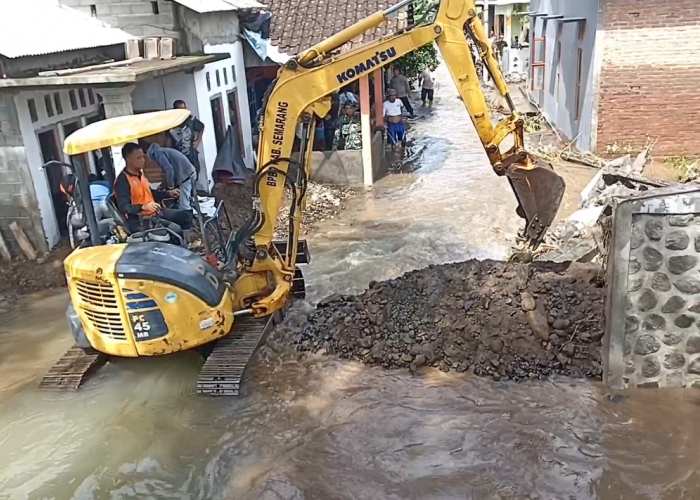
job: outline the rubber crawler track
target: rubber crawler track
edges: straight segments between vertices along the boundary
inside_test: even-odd
[[[197,384],[197,393],[201,395],[214,396],[235,396],[239,394],[240,385],[246,366],[256,351],[265,341],[269,333],[275,325],[275,320],[272,315],[261,319],[253,318],[242,318],[235,321],[232,334],[218,341],[213,350],[206,360],[201,370]]]
[[[42,379],[39,385],[40,389],[54,391],[76,391],[91,374],[96,371],[107,362],[108,356],[92,349],[84,349],[74,345],[66,351],[62,357],[54,364]]]

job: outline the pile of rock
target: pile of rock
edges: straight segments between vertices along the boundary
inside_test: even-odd
[[[628,155],[609,162],[595,176],[581,194],[580,210],[551,228],[545,237],[544,244],[545,250],[537,256],[538,259],[557,262],[571,261],[605,263],[607,256],[607,240],[611,226],[612,204],[614,199],[636,195],[646,191],[668,186],[667,182],[649,179],[642,175],[646,159],[647,152],[642,152],[634,160]]]
[[[443,371],[472,372],[480,376],[490,376],[495,380],[514,380],[537,379],[556,374],[578,377],[601,378],[600,349],[604,323],[602,314],[604,295],[599,267],[593,266],[543,263],[523,264],[472,260],[463,263],[434,266],[385,282],[370,284],[370,288],[359,296],[335,296],[321,302],[296,340],[298,350],[320,352],[391,368],[408,368],[418,372],[425,366],[437,367]]]
[[[302,234],[306,234],[318,223],[333,218],[344,209],[343,202],[351,197],[356,193],[351,188],[314,183],[309,181],[306,196],[306,210],[302,213],[301,230]],[[283,205],[278,215],[278,225],[275,234],[276,238],[285,238],[288,234],[288,223],[289,211],[291,204],[291,197],[287,191]]]
[[[333,218],[344,209],[343,202],[355,194],[351,188],[332,186],[308,182],[306,209],[302,217],[302,234],[307,234],[316,223]],[[232,229],[235,231],[239,229],[250,215],[252,209],[253,177],[252,174],[244,184],[216,184],[213,194],[219,200],[223,200],[230,218]],[[275,238],[285,238],[288,233],[288,220],[291,197],[286,189],[281,209],[278,214],[278,221]]]

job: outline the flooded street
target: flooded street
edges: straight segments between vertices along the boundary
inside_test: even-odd
[[[430,371],[418,378],[405,371],[389,371],[318,356],[300,357],[288,347],[287,337],[311,306],[299,305],[249,368],[241,398],[201,399],[194,391],[201,360],[196,353],[109,363],[77,393],[57,395],[37,391],[40,376],[71,342],[63,315],[68,296],[59,292],[37,298],[0,319],[0,499],[138,499],[333,500],[337,499],[582,500],[688,500],[700,497],[700,393],[692,390],[634,391],[612,402],[603,387],[584,382],[497,383],[469,375]],[[429,117],[417,121],[412,131],[426,145],[418,172],[384,178],[371,191],[359,194],[339,217],[321,224],[309,242],[313,260],[305,272],[311,302],[333,293],[359,292],[372,280],[383,280],[426,265],[476,258],[504,258],[509,248],[503,234],[515,234],[521,221],[514,214],[515,200],[506,180],[495,176],[445,70],[439,69],[436,107]],[[566,180],[576,197],[589,174],[576,171]]]

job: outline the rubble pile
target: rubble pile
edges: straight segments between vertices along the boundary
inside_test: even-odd
[[[601,378],[600,352],[604,323],[602,314],[604,295],[600,267],[591,265],[542,263],[522,264],[471,260],[462,263],[433,266],[406,274],[394,280],[370,284],[370,288],[358,296],[333,296],[321,302],[296,340],[298,350],[318,352],[391,368],[408,368],[416,373],[428,365],[444,371],[470,372],[498,380],[515,380],[538,379],[557,374],[581,378]]]
[[[346,187],[325,185],[312,182],[309,181],[306,196],[306,208],[302,214],[301,229],[301,235],[308,234],[311,229],[318,223],[333,218],[345,208],[343,202],[351,197],[355,194],[354,190]],[[286,191],[283,204],[278,215],[278,223],[275,235],[276,238],[285,238],[288,234],[288,220],[291,203],[291,195]]]
[[[306,196],[306,208],[302,216],[302,234],[306,234],[313,228],[316,223],[333,218],[344,209],[343,202],[355,194],[352,189],[344,187],[319,184],[309,181]],[[217,200],[223,200],[231,222],[233,232],[239,229],[250,215],[252,209],[253,177],[251,174],[245,184],[216,184],[213,193]],[[275,238],[285,238],[288,233],[288,219],[291,202],[291,195],[286,189],[283,202],[279,212]]]
[[[629,155],[608,162],[594,177],[581,194],[580,209],[564,220],[550,228],[535,259],[556,262],[564,262],[569,261],[605,263],[607,255],[607,243],[611,226],[612,211],[611,206],[613,199],[631,196],[652,189],[667,186],[667,182],[648,179],[642,175],[649,151],[645,150],[634,159]],[[516,254],[522,254],[522,243],[518,242],[514,250]]]

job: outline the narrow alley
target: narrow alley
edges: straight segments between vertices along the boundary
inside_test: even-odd
[[[388,371],[317,355],[298,356],[286,337],[304,323],[311,304],[299,304],[261,352],[247,373],[242,398],[204,400],[193,393],[201,359],[193,352],[152,359],[121,360],[107,365],[77,393],[56,395],[38,392],[38,378],[70,340],[62,319],[67,296],[59,295],[21,309],[13,317],[0,319],[0,351],[3,373],[19,369],[23,375],[7,383],[0,402],[0,492],[8,499],[222,499],[482,499],[673,499],[700,487],[694,443],[699,434],[696,396],[670,390],[652,397],[640,392],[630,404],[609,400],[602,386],[571,380],[518,384],[498,383],[464,374],[443,374],[435,369],[418,378],[405,371]],[[396,277],[412,269],[473,258],[505,258],[509,246],[502,236],[518,231],[514,199],[506,180],[495,176],[446,71],[441,68],[435,109],[416,123],[412,133],[426,147],[418,170],[412,174],[387,176],[370,191],[359,195],[339,217],[320,225],[309,241],[312,259],[307,275],[311,303],[330,294],[360,292],[371,281]]]

